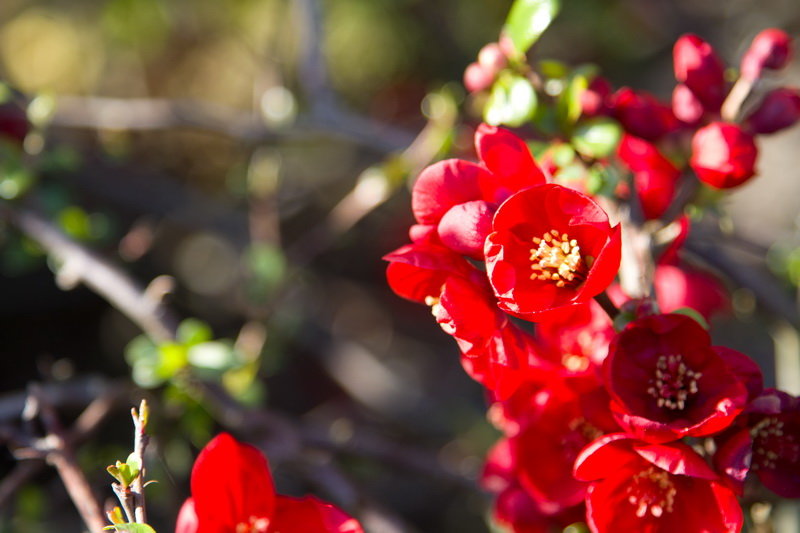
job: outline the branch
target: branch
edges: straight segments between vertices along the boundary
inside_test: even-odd
[[[82,283],[102,297],[135,323],[156,342],[163,342],[174,338],[177,325],[177,321],[161,302],[152,296],[124,272],[97,254],[69,238],[49,221],[38,213],[26,208],[3,204],[2,210],[11,223],[22,232],[35,241],[62,265],[55,279],[63,289],[71,288],[78,283]]]
[[[99,532],[104,528],[105,522],[101,507],[92,492],[89,484],[85,476],[78,466],[74,453],[52,406],[48,404],[40,389],[35,385],[31,385],[30,390],[29,404],[25,410],[29,416],[38,416],[44,425],[47,434],[43,441],[46,447],[44,451],[46,460],[55,467],[65,486],[70,497],[90,531]]]

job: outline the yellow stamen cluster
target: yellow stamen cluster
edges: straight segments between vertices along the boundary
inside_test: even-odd
[[[531,279],[546,280],[551,280],[555,282],[557,287],[573,286],[584,280],[588,269],[591,265],[591,258],[583,258],[577,240],[569,238],[568,233],[562,233],[554,229],[546,233],[541,237],[534,237],[533,242],[537,247],[531,249],[532,272]]]
[[[650,380],[650,386],[646,391],[657,400],[657,406],[674,410],[683,410],[689,397],[698,392],[697,380],[702,377],[702,373],[691,370],[685,364],[681,355],[660,355],[656,365],[655,378]]]
[[[666,512],[672,512],[677,491],[667,472],[651,467],[646,470],[640,472],[633,477],[633,484],[627,488],[628,502],[636,507],[635,515],[639,518],[643,518],[649,512],[654,518],[659,518]]]
[[[269,518],[251,516],[248,522],[241,522],[236,525],[235,533],[266,533],[268,529],[270,522]]]

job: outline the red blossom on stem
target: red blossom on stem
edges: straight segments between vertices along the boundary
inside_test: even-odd
[[[677,81],[689,88],[708,111],[719,111],[726,93],[726,87],[724,77],[724,66],[711,45],[696,35],[688,34],[679,38],[674,45],[673,52],[674,71]]]
[[[571,189],[553,184],[547,184],[520,191],[501,205],[494,217],[492,227],[493,232],[487,237],[485,250],[487,273],[501,309],[528,320],[541,320],[549,313],[586,302],[604,290],[613,281],[619,267],[621,247],[619,226],[611,227],[607,214],[589,197]]]
[[[505,129],[482,124],[476,130],[475,141],[480,164],[457,159],[450,159],[438,162],[424,169],[419,176],[412,191],[412,210],[419,224],[435,226],[442,243],[458,253],[482,260],[484,240],[490,230],[492,217],[498,205],[509,196],[515,192],[528,187],[545,183],[545,178],[522,139]]]
[[[586,447],[577,458],[574,471],[576,478],[591,482],[586,499],[588,525],[594,533],[633,531],[651,533],[669,533],[679,531],[739,532],[743,524],[743,514],[735,495],[731,490],[719,482],[717,475],[697,453],[685,444],[678,442],[667,444],[649,444],[632,438],[627,435],[618,433],[604,436]]]
[[[738,352],[724,348],[711,347],[709,334],[694,320],[684,315],[669,314],[644,317],[631,322],[613,341],[603,367],[604,380],[612,399],[611,407],[619,424],[627,431],[638,438],[652,442],[664,442],[688,436],[701,436],[713,434],[729,426],[746,405],[749,391],[736,371],[740,367]]]
[[[692,140],[692,155],[690,161],[690,165],[702,182],[719,189],[725,189],[735,187],[745,182],[755,174],[755,164],[758,154],[758,150],[751,135],[735,124],[720,122],[713,122],[696,132]]]
[[[771,28],[762,31],[755,37],[741,61],[740,69],[742,78],[753,81],[759,78],[764,68],[773,69],[782,69],[787,63],[791,54],[791,37],[783,31],[775,28]]]
[[[227,433],[222,433],[210,441],[200,453],[192,469],[191,482],[192,497],[185,502],[179,514],[175,533],[364,533],[357,521],[335,507],[312,496],[298,498],[276,495],[267,460],[257,449],[249,445],[240,443]]]

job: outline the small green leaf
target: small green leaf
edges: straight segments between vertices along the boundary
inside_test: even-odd
[[[536,93],[528,80],[522,77],[513,75],[507,75],[502,77],[495,83],[484,111],[484,120],[491,125],[506,125],[514,127],[522,125],[532,118],[537,106],[537,98]]]
[[[123,523],[121,524],[116,524],[104,527],[105,530],[114,530],[119,532],[130,533],[157,533],[150,525],[139,523]]]
[[[563,128],[569,128],[580,118],[582,111],[581,95],[589,87],[589,80],[585,76],[579,75],[574,75],[569,81],[567,87],[559,96],[558,107],[559,121]]]
[[[177,334],[178,340],[183,344],[189,346],[209,341],[213,339],[213,333],[210,327],[204,322],[195,318],[190,318],[182,321],[178,327]]]
[[[140,458],[133,453],[130,453],[126,460],[126,463],[130,470],[131,477],[131,481],[136,478],[139,474],[142,466]]]
[[[710,326],[707,321],[699,312],[694,309],[687,307],[683,307],[671,311],[671,313],[684,315],[689,317],[693,319],[701,325],[705,330],[710,330]]]
[[[560,5],[559,0],[516,0],[512,6],[503,28],[503,34],[508,37],[519,55],[524,55],[548,27],[559,11]]]
[[[212,341],[194,345],[188,349],[188,361],[192,366],[216,370],[224,370],[229,368],[237,362],[230,344],[220,341]]]
[[[594,158],[601,158],[606,157],[614,151],[619,143],[622,135],[622,130],[619,124],[615,121],[608,118],[600,117],[585,121],[577,126],[572,138],[572,143],[579,152],[586,156]]]

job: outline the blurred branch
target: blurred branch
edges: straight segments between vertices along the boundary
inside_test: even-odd
[[[751,290],[761,304],[771,312],[784,318],[796,328],[800,326],[800,313],[795,302],[773,277],[763,270],[756,267],[734,259],[720,246],[712,244],[707,240],[694,239],[690,237],[685,246],[686,251],[698,257],[704,262],[720,271],[737,284]]]
[[[105,521],[101,507],[91,490],[90,486],[85,476],[79,467],[67,435],[62,427],[55,410],[46,400],[39,387],[31,384],[27,405],[23,411],[23,416],[29,420],[39,417],[45,429],[47,435],[41,439],[37,439],[35,451],[42,453],[47,462],[55,467],[71,499],[89,530],[93,532],[99,532],[105,527]]]
[[[131,278],[128,274],[97,254],[68,237],[50,221],[34,211],[27,208],[4,204],[1,211],[13,225],[37,243],[51,256],[61,264],[56,280],[62,288],[68,289],[81,282],[102,297],[135,323],[156,342],[163,342],[174,338],[177,325],[177,321],[161,302]]]
[[[249,112],[202,101],[138,98],[126,99],[95,97],[59,96],[56,103],[56,109],[50,122],[53,126],[128,131],[168,130],[178,128],[192,128],[213,132],[250,143],[303,142],[312,142],[318,137],[331,137],[340,138],[383,153],[401,150],[412,142],[413,134],[392,126],[381,124],[358,115],[340,112],[334,113],[301,115],[293,125],[272,128],[257,115]]]
[[[65,383],[40,384],[38,390],[39,397],[53,407],[67,407],[75,405],[87,405],[67,433],[66,440],[70,446],[76,446],[88,439],[97,431],[106,418],[122,404],[122,399],[128,394],[128,388],[115,383],[104,382],[97,379],[91,379]],[[40,472],[44,467],[44,462],[34,459],[18,462],[10,473],[4,477],[0,483],[0,509],[4,506],[12,496],[16,495],[19,488]],[[0,399],[0,424],[20,417],[27,400],[27,393],[17,393]]]

